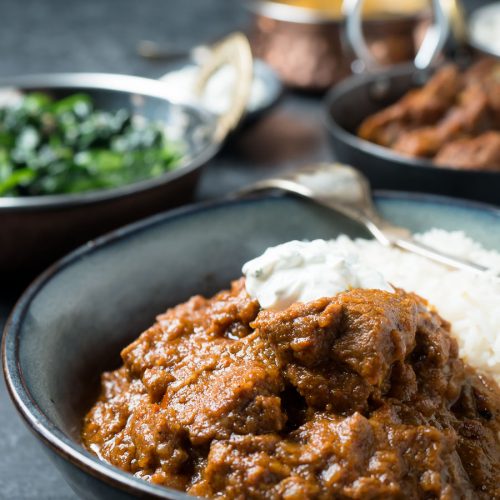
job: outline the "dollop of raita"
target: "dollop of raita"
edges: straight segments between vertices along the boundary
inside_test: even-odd
[[[244,264],[242,271],[246,279],[246,290],[251,297],[257,300],[263,309],[282,310],[297,302],[307,302],[323,297],[331,297],[341,292],[356,288],[377,289],[393,292],[395,291],[379,272],[363,264],[355,254],[346,253],[335,242],[318,239],[311,241],[291,241],[268,249],[260,256]]]

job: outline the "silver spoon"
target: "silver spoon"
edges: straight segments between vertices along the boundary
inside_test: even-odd
[[[443,253],[414,239],[411,233],[408,229],[396,226],[381,217],[374,206],[369,183],[365,176],[351,166],[336,164],[320,164],[296,171],[288,176],[261,180],[239,191],[236,195],[241,196],[264,190],[279,189],[310,199],[324,206],[331,208],[364,225],[373,236],[384,246],[394,246],[412,252],[453,268],[477,272],[486,272],[488,268],[460,258]]]

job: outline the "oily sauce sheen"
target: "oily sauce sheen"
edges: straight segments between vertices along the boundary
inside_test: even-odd
[[[420,298],[410,293],[357,289],[309,302],[295,304],[280,312],[262,310],[246,293],[243,279],[208,300],[198,295],[158,317],[158,322],[122,351],[123,367],[102,375],[102,394],[85,418],[82,436],[85,446],[106,461],[152,483],[171,487],[199,496],[224,498],[319,499],[489,499],[500,498],[500,391],[496,383],[475,372],[459,358],[457,344],[449,335],[450,326]]]

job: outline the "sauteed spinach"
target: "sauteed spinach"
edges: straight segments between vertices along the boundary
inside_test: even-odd
[[[71,193],[110,188],[157,176],[166,171],[175,168],[181,158],[179,148],[168,140],[160,124],[137,120],[126,108],[111,112],[96,109],[91,97],[85,94],[74,94],[56,101],[44,93],[26,94],[16,105],[0,108],[0,196],[26,196]]]

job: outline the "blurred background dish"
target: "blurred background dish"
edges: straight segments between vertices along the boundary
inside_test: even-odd
[[[483,58],[463,70],[453,63],[448,63],[435,71],[425,84],[415,89],[411,89],[392,105],[364,119],[355,132],[360,138],[390,149],[399,154],[409,157],[432,161],[435,166],[451,169],[500,172],[500,103],[498,99],[500,92],[500,61],[492,58]]]
[[[473,11],[468,22],[467,31],[468,41],[470,45],[479,51],[496,57],[500,57],[500,2],[497,1],[481,6]]]
[[[127,108],[133,116],[140,116],[148,120],[160,121],[165,128],[167,136],[178,143],[182,152],[177,167],[156,177],[110,189],[96,190],[80,193],[39,196],[0,197],[0,213],[2,220],[2,228],[0,232],[0,272],[4,275],[29,275],[47,265],[56,257],[91,238],[120,225],[189,200],[196,185],[202,167],[218,150],[221,144],[215,137],[215,118],[203,110],[169,102],[159,81],[121,75],[91,74],[51,74],[2,79],[0,86],[15,88],[24,92],[43,92],[57,99],[78,92],[82,92],[92,97],[99,109],[111,111]]]
[[[419,41],[416,45],[418,48],[412,62],[418,70],[423,70],[431,66],[441,56],[443,48],[448,38],[450,30],[450,9],[445,7],[443,0],[431,0],[432,9],[430,13],[431,17],[426,27],[419,32]],[[356,65],[359,69],[358,73],[365,71],[376,71],[382,68],[383,64],[372,49],[364,25],[365,12],[370,3],[364,0],[344,0],[343,9],[346,16],[345,23],[345,31],[346,37],[357,58]]]
[[[214,74],[208,82],[203,95],[197,97],[195,89],[196,77],[200,66],[206,54],[202,52],[201,57],[181,58],[168,65],[166,74],[159,78],[165,85],[165,91],[173,102],[187,103],[195,106],[200,105],[215,115],[220,115],[226,112],[230,104],[230,90],[235,85],[236,74],[231,66],[224,67]],[[262,60],[256,59],[253,65],[253,77],[249,100],[242,122],[247,124],[256,120],[276,105],[283,91],[283,85],[274,70]]]
[[[2,145],[6,168],[16,164],[8,155],[31,155],[25,162],[17,162],[16,170],[8,172],[7,182],[18,180],[19,174],[37,174],[41,166],[39,157],[48,152],[51,157],[61,148],[67,157],[49,162],[47,175],[34,180],[42,186],[31,190],[30,179],[16,190],[6,189],[6,196],[0,196],[0,214],[3,220],[0,235],[0,272],[9,275],[29,277],[72,248],[116,227],[189,200],[196,186],[201,169],[218,151],[230,131],[237,127],[245,110],[249,95],[252,75],[252,59],[248,40],[236,32],[214,45],[210,56],[199,68],[195,81],[198,92],[202,92],[211,76],[222,66],[231,65],[238,77],[228,93],[229,108],[220,115],[213,115],[201,107],[171,103],[161,81],[131,76],[106,74],[54,74],[0,79],[0,88],[9,89],[8,95],[12,97],[16,92],[28,95],[19,109],[5,115],[6,120],[19,119],[23,125],[21,136],[13,138],[3,130],[2,141],[14,142],[14,148]],[[129,129],[135,120],[150,125],[125,131],[126,135],[117,135],[114,128],[123,129],[121,122],[129,120]],[[140,175],[128,175],[138,166],[124,164],[140,152],[143,156],[137,159]],[[58,179],[53,168],[63,168],[59,176],[64,183],[56,189],[46,189]],[[116,141],[131,141],[132,150],[122,154]],[[162,130],[169,146],[158,142],[157,132]],[[140,151],[144,136],[152,135],[149,146]],[[76,142],[88,142],[94,149],[80,150]],[[125,182],[117,181],[114,171],[120,176],[129,177]],[[95,110],[80,109],[84,103],[93,105]],[[83,155],[88,157],[84,165],[77,159]],[[151,168],[144,168],[148,157],[152,160]],[[77,175],[82,170],[87,170],[94,175]],[[103,155],[112,161],[97,162]],[[28,147],[20,148],[19,143],[29,142]],[[168,159],[173,166],[161,165]],[[23,137],[29,131],[28,141]],[[67,178],[78,176],[72,182]],[[36,251],[43,246],[44,252]]]
[[[325,102],[325,119],[332,145],[338,159],[343,162],[355,165],[365,174],[376,189],[403,189],[411,191],[430,192],[463,197],[500,204],[500,173],[492,171],[470,170],[461,170],[437,167],[430,159],[404,156],[387,148],[367,141],[357,136],[358,129],[365,118],[393,104],[411,89],[417,87],[419,82],[415,80],[415,67],[406,65],[390,69],[377,74],[355,76],[337,85],[328,95]]]
[[[348,1],[347,35],[360,61],[369,72],[363,76],[351,77],[332,89],[326,101],[326,120],[335,154],[341,161],[355,165],[366,174],[376,188],[398,189],[454,195],[500,204],[500,107],[498,97],[500,92],[499,65],[498,60],[484,58],[478,62],[468,48],[466,25],[462,4],[455,0],[434,2],[434,24],[427,29],[421,46],[412,65],[383,68],[370,53],[361,25],[360,8],[364,2],[360,0]],[[453,49],[453,57],[460,62],[458,66],[445,61],[443,52],[444,48]]]
[[[168,138],[163,123],[147,119],[124,108],[113,110],[99,109],[91,96],[85,93],[74,93],[59,99],[42,92],[29,92],[24,95],[17,90],[0,91],[0,97],[15,96],[10,103],[0,108],[0,163],[1,167],[0,196],[12,196],[19,197],[69,194],[114,188],[155,177],[175,168],[184,153],[183,146]]]
[[[251,0],[245,4],[254,16],[250,36],[254,53],[272,66],[288,86],[305,90],[322,91],[349,75],[352,71],[355,58],[343,35],[344,18],[342,8],[342,2],[321,0],[283,0],[279,1]],[[368,45],[379,63],[385,65],[400,63],[413,59],[422,29],[429,23],[430,15],[427,2],[423,0],[407,0],[399,2],[384,1],[366,1],[363,10],[363,23]]]
[[[189,199],[195,187],[202,167],[216,152],[220,146],[213,137],[214,118],[201,110],[183,105],[174,105],[164,96],[161,84],[154,80],[118,75],[94,74],[51,74],[2,79],[0,86],[15,88],[22,92],[43,92],[57,99],[71,94],[83,92],[91,97],[99,109],[110,111],[127,108],[133,116],[140,116],[148,120],[161,121],[169,137],[180,143],[183,153],[177,168],[154,178],[115,188],[78,193],[43,196],[0,197],[0,212],[2,220],[2,228],[0,232],[0,270],[2,274],[31,275],[73,247],[117,226],[180,203]]]

